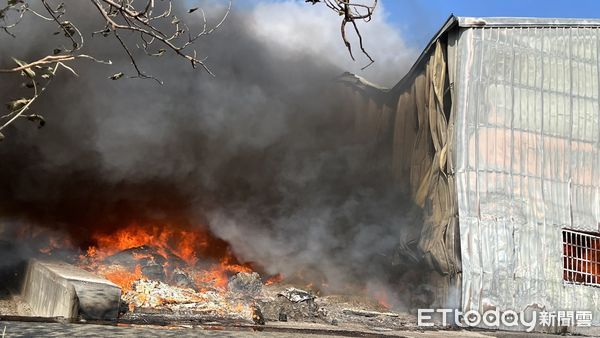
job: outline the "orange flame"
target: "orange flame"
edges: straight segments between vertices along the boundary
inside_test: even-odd
[[[98,246],[88,248],[88,257],[93,257],[97,259],[103,259],[120,251],[145,245],[155,247],[163,257],[168,257],[169,252],[177,256],[185,261],[190,265],[194,265],[197,260],[197,255],[198,251],[205,250],[208,243],[206,233],[200,230],[196,231],[184,230],[172,225],[158,226],[141,226],[137,224],[132,224],[122,228],[111,234],[99,234],[93,237]]]
[[[224,289],[227,287],[228,281],[230,276],[240,272],[252,272],[252,270],[249,266],[233,263],[232,262],[233,256],[228,255],[223,257],[219,263],[211,266],[210,270],[200,271],[195,272],[193,277],[198,286],[202,289],[206,289],[205,286],[209,286]]]
[[[278,274],[275,275],[270,277],[266,280],[264,284],[266,285],[270,285],[281,282],[283,279],[283,275],[278,273]]]
[[[141,266],[137,265],[133,272],[130,271],[122,267],[117,266],[103,267],[100,268],[99,272],[103,274],[106,278],[119,286],[122,290],[126,290],[132,287],[133,282],[142,278],[142,273]]]
[[[142,246],[154,247],[159,254],[166,258],[166,262],[162,265],[165,269],[169,264],[169,258],[174,255],[185,261],[189,268],[190,275],[200,289],[217,288],[225,289],[230,276],[239,272],[251,272],[252,268],[248,265],[239,264],[231,251],[202,228],[191,230],[172,225],[156,226],[142,226],[138,224],[131,224],[110,234],[99,234],[92,236],[97,245],[88,247],[86,254],[82,259],[91,260],[95,268],[108,279],[125,289],[130,289],[132,282],[143,277],[141,267],[137,266],[134,272],[125,272],[123,268],[115,269],[105,266],[104,259],[121,251]],[[194,269],[198,260],[203,258],[218,259],[218,263],[212,265],[207,269]],[[150,254],[138,253],[131,253],[134,259],[152,258]]]
[[[391,301],[394,297],[390,290],[380,285],[373,286],[373,285],[367,289],[365,293],[369,295],[375,299],[380,306],[387,310],[394,308]]]

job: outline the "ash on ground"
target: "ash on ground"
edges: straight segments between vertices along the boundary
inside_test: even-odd
[[[350,295],[339,295],[319,296],[313,292],[282,283],[264,286],[257,272],[249,273],[242,272],[231,277],[226,290],[200,290],[178,286],[169,285],[162,282],[143,279],[134,282],[133,288],[123,294],[122,320],[154,322],[185,322],[197,324],[238,324],[257,325],[289,323],[315,323],[341,327],[382,331],[416,329],[416,317],[407,313],[394,313],[366,296]]]

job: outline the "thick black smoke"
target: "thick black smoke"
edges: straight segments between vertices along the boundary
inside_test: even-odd
[[[85,35],[89,48],[98,57],[114,61],[113,67],[81,62],[76,65],[79,78],[64,71],[34,107],[48,119],[47,126],[39,130],[25,119],[5,132],[6,138],[0,145],[0,213],[5,223],[17,220],[67,232],[82,247],[88,244],[91,231],[110,231],[130,221],[179,223],[191,226],[207,225],[215,235],[229,242],[237,255],[243,260],[260,262],[268,272],[296,276],[335,287],[378,284],[396,286],[398,269],[396,253],[400,243],[415,237],[414,230],[420,216],[408,201],[398,194],[389,177],[386,160],[374,160],[372,145],[357,143],[353,128],[353,113],[347,98],[339,95],[333,80],[344,71],[313,52],[289,53],[251,34],[253,22],[242,11],[234,11],[221,30],[201,41],[198,47],[217,76],[213,78],[172,55],[156,59],[138,55],[141,67],[166,83],[162,87],[152,80],[126,79],[112,81],[107,78],[118,71],[133,73],[130,64],[116,41]],[[20,38],[1,37],[0,65],[11,64],[10,56],[28,59],[39,57],[55,46],[40,41],[53,38],[51,24],[25,20]],[[5,101],[21,96],[23,90],[5,76],[0,83],[1,98]],[[72,20],[88,33],[95,21],[77,22],[75,14]],[[81,5],[79,16],[86,12],[86,5]]]

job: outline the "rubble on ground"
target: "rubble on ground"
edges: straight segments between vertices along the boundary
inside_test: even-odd
[[[141,279],[134,281],[130,290],[124,292],[122,297],[123,307],[122,319],[135,322],[140,320],[169,323],[184,322],[199,322],[223,325],[234,323],[245,325],[269,325],[269,323],[285,323],[289,325],[310,323],[340,327],[350,327],[381,331],[416,328],[416,317],[407,313],[399,313],[391,312],[380,304],[364,296],[351,295],[321,296],[311,291],[280,283],[268,285],[264,285],[259,274],[255,272],[240,272],[230,277],[226,289],[218,288],[195,288],[193,279],[184,270],[174,269],[171,278],[173,286],[157,280]]]
[[[132,289],[125,292],[122,297],[122,301],[126,304],[129,312],[147,312],[151,309],[155,312],[161,310],[171,314],[175,314],[179,313],[183,316],[194,314],[200,315],[203,314],[230,318],[234,317],[251,321],[255,311],[250,304],[246,304],[226,297],[221,293],[212,290],[200,292],[190,288],[182,288],[169,285],[159,281],[154,281],[142,279],[135,281],[132,285]]]
[[[238,294],[251,297],[259,296],[261,293],[263,284],[259,274],[255,272],[248,273],[246,272],[241,272],[231,277],[228,283],[228,291],[232,293]]]
[[[305,301],[313,300],[315,297],[308,292],[292,287],[290,287],[279,293],[278,292],[278,296],[281,296],[286,298],[290,301],[296,303],[302,302]]]

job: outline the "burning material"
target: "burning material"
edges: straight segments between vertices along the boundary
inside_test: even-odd
[[[123,290],[127,290],[131,288],[133,283],[137,280],[142,279],[142,273],[141,268],[138,264],[132,271],[121,266],[113,265],[108,266],[103,266],[96,271],[98,274],[102,275],[106,278],[119,286]]]
[[[374,324],[391,329],[404,327],[413,317],[399,317],[367,296],[369,292],[363,287],[348,287],[348,296],[322,296],[322,291],[328,288],[325,280],[297,277],[285,278],[280,274],[262,277],[252,265],[239,262],[225,243],[216,239],[202,228],[197,229],[168,225],[163,226],[130,224],[110,233],[91,234],[89,239],[83,242],[92,244],[82,247],[79,256],[75,247],[62,247],[60,251],[71,252],[68,260],[81,268],[104,277],[122,288],[118,320],[124,323],[152,323],[157,324],[190,323],[218,323],[222,325],[264,325],[269,322],[307,322],[331,325],[360,324],[368,327]],[[67,243],[56,233],[50,234],[46,233],[48,250],[38,250],[44,256],[55,255],[56,250],[52,243]],[[311,270],[306,270],[306,275],[314,275]],[[43,233],[31,230],[33,234]]]
[[[265,285],[270,285],[281,282],[283,279],[283,275],[279,274],[275,274],[277,275],[272,276],[266,280]]]
[[[137,316],[146,316],[150,313],[159,317],[170,313],[174,321],[183,318],[221,318],[248,323],[264,322],[262,315],[255,305],[253,297],[261,296],[262,280],[249,264],[241,264],[232,253],[226,243],[217,239],[204,229],[169,225],[159,226],[144,226],[137,224],[131,224],[110,233],[96,233],[83,241],[93,244],[82,248],[85,252],[77,255],[76,246],[63,234],[31,226],[23,228],[19,236],[30,243],[33,238],[39,243],[34,249],[41,257],[56,256],[59,251],[62,258],[85,270],[104,277],[122,289],[120,319],[136,320]]]
[[[182,312],[200,314],[209,314],[222,317],[239,317],[243,319],[251,320],[254,312],[251,305],[236,301],[228,297],[223,293],[212,291],[198,292],[192,289],[188,289],[171,286],[161,282],[145,280],[139,280],[133,283],[132,288],[123,295],[122,300],[127,304],[129,311],[133,312],[136,309],[141,309],[168,310],[168,312]]]
[[[207,232],[200,228],[193,231],[184,229],[174,225],[166,224],[161,226],[155,225],[147,226],[136,224],[131,224],[110,234],[94,234],[92,240],[98,244],[88,247],[87,256],[97,260],[101,260],[126,250],[148,247],[155,249],[156,253],[166,258],[175,256],[184,261],[189,265],[193,265],[197,262],[199,255],[204,255],[208,254],[211,235]]]
[[[169,225],[157,225],[145,226],[133,223],[110,233],[95,233],[79,242],[92,243],[78,250],[65,234],[32,226],[23,228],[19,235],[24,241],[37,243],[34,249],[40,257],[56,256],[60,252],[60,258],[94,274],[104,277],[121,288],[121,318],[131,318],[134,313],[166,313],[216,318],[225,318],[253,323],[262,317],[254,304],[254,297],[260,297],[263,285],[259,274],[255,272],[251,265],[240,263],[232,253],[227,243],[216,238],[203,228],[198,228]]]
[[[141,226],[134,223],[111,234],[99,234],[93,236],[93,240],[96,244],[89,247],[85,255],[81,256],[79,265],[88,270],[97,272],[122,287],[124,291],[133,291],[133,282],[143,279],[160,282],[177,287],[189,288],[196,290],[225,290],[229,277],[239,272],[251,272],[252,268],[248,265],[240,264],[228,249],[221,246],[210,246],[216,241],[209,233],[200,228],[191,230],[171,225],[159,226]]]
[[[129,317],[134,313],[160,312],[192,316],[209,316],[221,318],[240,319],[249,322],[256,322],[257,312],[250,298],[261,295],[262,283],[259,275],[255,273],[250,265],[239,263],[227,246],[220,243],[202,228],[192,229],[169,225],[161,226],[142,226],[135,223],[108,234],[96,234],[92,236],[93,245],[88,247],[85,254],[81,255],[77,263],[80,267],[103,276],[121,287],[123,291],[122,299],[122,316]],[[238,296],[245,295],[245,301]]]
[[[249,273],[244,272],[240,272],[231,278],[228,283],[228,290],[231,292],[250,297],[260,295],[263,285],[260,278],[259,274],[255,272]]]

